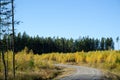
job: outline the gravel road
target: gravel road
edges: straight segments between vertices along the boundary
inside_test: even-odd
[[[63,78],[59,79],[62,80],[105,80],[101,77],[103,77],[103,75],[101,71],[96,69],[82,66],[71,65],[63,64],[56,64],[56,66],[66,67],[67,68],[72,68],[76,70],[72,73]]]

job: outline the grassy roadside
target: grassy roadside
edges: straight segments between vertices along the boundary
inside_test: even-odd
[[[120,71],[116,71],[119,70],[115,68],[111,69],[113,68],[107,68],[103,66],[101,67],[102,64],[100,64],[95,67],[96,68],[100,69],[103,73],[105,78],[109,80],[120,80]]]
[[[67,64],[66,63],[70,64],[79,65],[92,67],[100,69],[104,72],[106,78],[113,80],[120,80],[120,51],[94,51],[90,52],[84,52],[68,53],[55,53],[45,54],[41,55],[44,60],[53,61],[55,61],[59,63],[63,63]]]
[[[65,63],[77,65],[81,65],[85,66],[94,67],[100,69],[104,72],[106,76],[104,77],[112,79],[110,77],[115,78],[111,80],[119,80],[120,72],[120,51],[101,51],[85,52],[67,53],[54,53],[44,54],[40,55],[36,54],[33,53],[31,49],[29,52],[27,48],[25,48],[25,49],[17,53],[15,56],[16,65],[15,65],[17,73],[16,75],[18,79],[15,80],[36,80],[40,79],[43,80],[52,79],[58,75],[61,74],[63,68],[59,68],[54,66],[54,62],[61,63]],[[10,51],[7,52],[9,53],[5,53],[5,56],[9,55],[7,56],[9,57],[5,57],[6,61],[8,60],[8,71],[11,72],[12,70],[12,52]],[[3,70],[4,70],[2,62],[0,56],[0,80],[4,79],[3,78]],[[9,79],[11,79],[11,75],[12,76],[9,72]]]
[[[120,71],[115,68],[116,69],[111,69],[105,66],[106,65],[101,63],[97,64],[89,64],[81,63],[77,64],[73,63],[73,65],[83,66],[96,68],[97,69],[101,70],[104,76],[102,76],[106,79],[104,80],[120,80]]]
[[[35,54],[34,55],[32,51],[28,51],[28,50],[26,47],[25,49],[17,53],[15,56],[16,66],[15,64],[16,70],[16,76],[15,80],[48,80],[52,79],[61,73],[62,68],[54,66],[52,62],[50,61],[42,60],[40,55]],[[8,61],[8,80],[13,80],[12,77],[13,79],[12,74],[12,52],[10,51],[7,52],[9,53],[5,53],[5,58],[6,62]],[[4,75],[4,71],[3,71],[4,69],[1,58],[0,56],[0,80],[4,80],[3,73]],[[8,54],[8,57],[6,57],[7,56]]]
[[[15,80],[48,80],[52,79],[58,75],[58,73],[59,75],[61,71],[57,69],[43,69],[39,71],[31,71],[33,72],[29,71],[25,72],[27,71],[22,72],[24,71],[20,72],[22,71],[18,71],[16,72],[16,76]],[[13,80],[12,73],[9,73],[8,80]],[[4,80],[3,75],[4,74],[0,74],[0,80]]]

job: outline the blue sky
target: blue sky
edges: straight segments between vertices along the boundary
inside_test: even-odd
[[[35,36],[37,35],[45,37],[58,37],[56,36],[60,37],[71,38],[76,39],[80,37],[87,36],[96,38],[107,37],[113,37],[115,43],[115,38],[118,36],[120,36],[120,29],[119,31],[120,25],[120,0],[15,0],[15,7],[16,5],[15,12],[15,16],[16,20],[19,20],[23,22],[22,24],[16,26],[17,32],[24,32],[24,31],[31,36]]]

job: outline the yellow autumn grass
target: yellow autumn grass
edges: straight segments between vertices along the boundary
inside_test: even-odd
[[[120,51],[95,51],[85,52],[81,51],[83,52],[68,53],[54,53],[44,54],[40,55],[42,56],[41,58],[42,60],[55,61],[59,63],[69,63],[82,64],[80,63],[85,64],[89,64],[87,65],[92,66],[100,68],[107,70],[112,71],[119,74],[120,76],[119,72],[120,74],[120,66],[119,68],[120,64]]]
[[[36,80],[41,79],[39,80],[43,79],[41,80],[46,79],[44,80],[54,78],[59,72],[57,70],[58,68],[54,66],[51,62],[52,61],[48,61],[42,60],[42,54],[41,56],[37,54],[34,54],[32,50],[28,51],[28,50],[26,47],[25,49],[17,53],[16,52],[15,59],[15,63],[16,75],[16,79],[14,80]],[[5,60],[7,64],[9,73],[9,79],[7,80],[12,80],[12,76],[11,78],[12,74],[11,75],[12,71],[12,55],[13,55],[12,51],[9,51],[5,53]],[[3,80],[4,69],[1,57],[0,55],[0,80]]]
[[[28,50],[26,47],[25,49],[19,52],[15,55],[15,60],[16,64],[15,66],[17,71],[29,71],[27,72],[32,71],[38,71],[38,72],[44,69],[54,70],[55,69],[55,65],[54,67],[53,62],[62,63],[68,63],[83,64],[94,65],[100,68],[112,71],[119,74],[120,72],[120,51],[95,51],[85,52],[81,51],[83,52],[67,53],[52,53],[37,55],[39,54],[34,54],[32,50],[28,51]],[[7,63],[7,59],[8,61],[8,70],[11,71],[12,71],[12,51],[9,51],[5,53],[5,59]],[[1,55],[0,57],[0,72],[3,72],[3,66],[1,58]],[[46,74],[51,73],[48,71],[44,71],[49,73]]]

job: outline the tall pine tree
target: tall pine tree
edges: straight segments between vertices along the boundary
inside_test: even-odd
[[[8,46],[7,40],[6,42],[3,42],[3,38],[5,35],[9,36],[8,32],[9,34],[9,29],[12,23],[11,18],[12,20],[12,13],[11,0],[0,0],[0,50],[2,57],[2,59],[4,67],[4,76],[5,78],[3,79],[7,80],[7,73],[8,75],[7,66],[8,66],[5,60],[4,55],[5,52]]]

